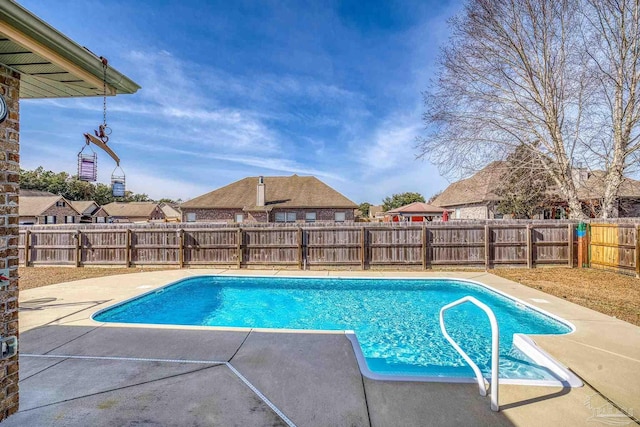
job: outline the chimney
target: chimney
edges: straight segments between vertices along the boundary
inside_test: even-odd
[[[265,190],[264,177],[260,175],[257,187],[257,197],[256,206],[265,206]]]

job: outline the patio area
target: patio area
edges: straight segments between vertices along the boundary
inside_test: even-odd
[[[543,387],[500,385],[500,413],[489,409],[489,398],[479,396],[476,384],[456,384],[374,381],[361,376],[351,344],[343,333],[301,333],[236,330],[227,331],[190,327],[130,327],[112,326],[92,321],[89,316],[97,310],[184,277],[201,274],[235,274],[239,272],[213,269],[161,271],[97,278],[30,289],[20,294],[20,411],[2,423],[7,426],[32,425],[106,425],[188,425],[257,426],[270,425],[327,426],[560,425],[582,425],[590,421],[615,422],[619,425],[638,423],[632,411],[640,407],[640,328],[488,273],[278,271],[242,270],[242,275],[308,275],[357,276],[456,277],[477,280],[573,322],[578,331],[566,336],[534,336],[536,343],[582,378],[585,384],[582,388]]]

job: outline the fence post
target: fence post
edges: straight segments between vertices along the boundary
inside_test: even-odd
[[[526,229],[526,234],[527,256],[527,268],[532,270],[533,266],[533,241],[532,236],[533,230],[531,226],[531,224],[527,224]]]
[[[426,270],[427,268],[428,263],[427,259],[428,255],[427,250],[427,231],[426,226],[423,222],[422,229],[422,266],[423,270]]]
[[[297,233],[298,255],[298,267],[301,271],[303,268],[303,231],[301,227],[298,227]]]
[[[640,226],[639,224],[636,228],[636,245],[635,249],[636,255],[636,278],[640,278]]]
[[[242,229],[238,226],[237,233],[237,268],[239,269],[241,268],[242,258],[242,244],[243,236]]]
[[[126,230],[125,243],[125,265],[128,269],[131,265],[131,254],[132,236],[132,232],[131,228]]]
[[[581,222],[577,226],[578,248],[578,267],[579,269],[583,268],[585,261],[585,243],[587,231],[585,223]]]
[[[366,257],[366,231],[364,226],[362,226],[361,229],[360,237],[361,241],[361,249],[360,253],[361,261],[361,269],[365,271]]]
[[[81,243],[82,235],[80,230],[77,230],[75,235],[76,239],[75,254],[75,265],[76,267],[80,267],[81,257]]]
[[[179,233],[179,252],[178,256],[179,260],[179,267],[182,269],[184,266],[184,229],[180,229],[178,233]]]
[[[484,234],[485,244],[485,270],[489,270],[490,264],[490,228],[488,224],[485,224]]]
[[[25,267],[29,266],[30,259],[30,255],[31,247],[30,249],[31,237],[31,232],[30,230],[26,230],[25,239]]]
[[[575,267],[574,266],[573,262],[574,254],[574,224],[569,224],[568,227],[568,266],[571,268]]]

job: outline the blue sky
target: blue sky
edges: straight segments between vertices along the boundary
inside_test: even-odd
[[[189,199],[247,176],[314,175],[358,203],[367,201],[378,205],[385,196],[406,191],[420,192],[427,198],[449,184],[428,161],[416,160],[415,139],[423,133],[421,94],[434,74],[439,47],[448,37],[447,19],[462,9],[459,1],[271,1],[55,0],[19,0],[20,4],[80,44],[109,59],[111,65],[143,87],[135,94],[108,98],[108,123],[113,130],[110,145],[120,157],[129,190],[159,198]],[[41,165],[47,169],[75,173],[76,155],[84,143],[82,133],[94,130],[102,121],[101,98],[80,99],[28,100],[21,101],[21,166],[29,170]],[[99,182],[108,183],[115,164],[106,154],[98,152]]]

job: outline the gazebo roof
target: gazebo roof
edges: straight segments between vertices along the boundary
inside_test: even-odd
[[[414,214],[437,215],[442,215],[445,209],[425,203],[419,202],[413,202],[413,203],[390,210],[385,213],[390,214]]]

